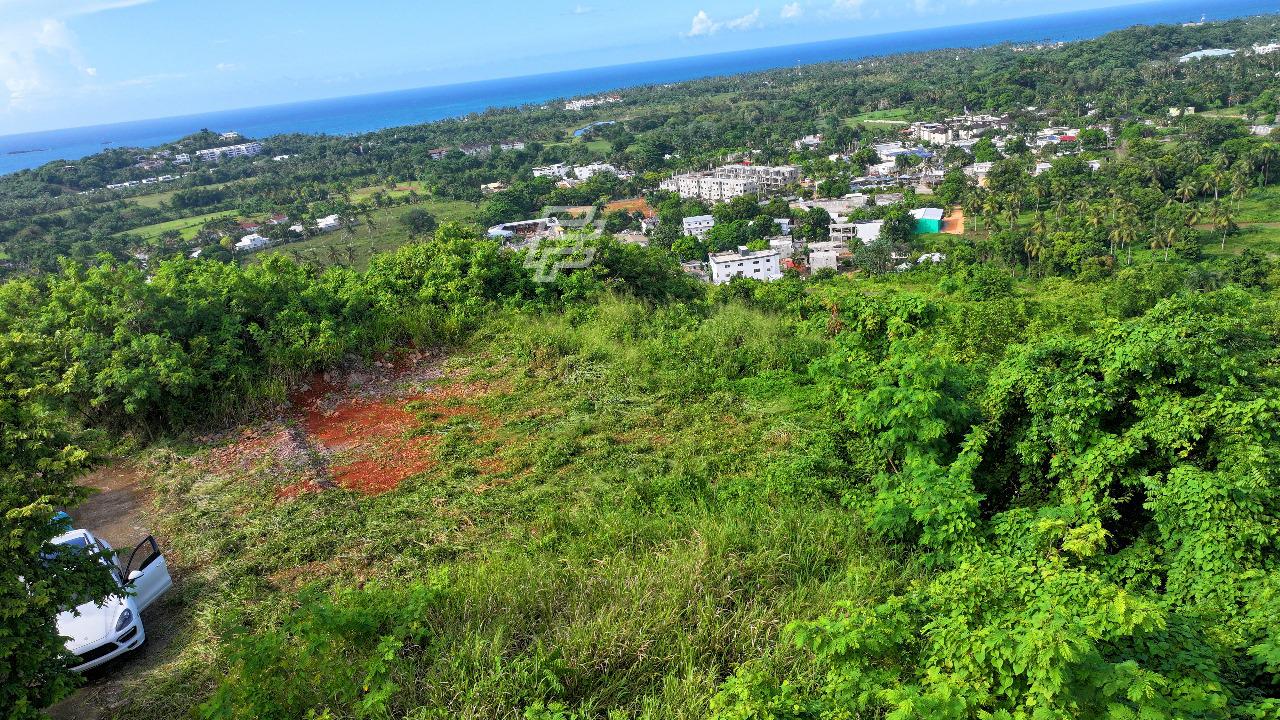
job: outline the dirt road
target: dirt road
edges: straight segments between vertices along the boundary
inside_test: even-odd
[[[111,716],[113,710],[121,705],[122,691],[127,679],[136,677],[157,663],[174,637],[176,625],[171,592],[167,598],[161,598],[142,614],[147,641],[141,648],[86,673],[84,686],[69,698],[49,709],[49,714],[56,720],[97,720]],[[115,549],[128,553],[134,545],[150,534],[145,518],[145,509],[150,506],[147,492],[139,485],[140,471],[126,464],[113,464],[84,477],[79,483],[98,491],[70,512],[76,527],[83,527],[106,539]],[[157,538],[163,551],[165,544],[162,538]]]

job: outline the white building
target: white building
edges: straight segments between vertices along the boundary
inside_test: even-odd
[[[573,167],[573,175],[580,181],[585,181],[600,173],[608,173],[617,176],[620,174],[618,169],[613,165],[606,163],[597,162],[583,166]]]
[[[1273,125],[1255,125],[1250,128],[1251,133],[1256,136],[1267,137],[1278,127]]]
[[[532,171],[534,177],[566,178],[572,172],[572,168],[564,163],[559,163],[552,165],[535,167]]]
[[[682,223],[684,234],[696,237],[701,240],[705,239],[707,232],[716,224],[713,215],[699,215],[684,218]]]
[[[262,152],[262,144],[256,141],[247,143],[197,151],[195,155],[199,160],[207,162],[216,162],[225,158],[244,157],[256,156]]]
[[[882,220],[854,223],[833,223],[829,229],[831,241],[849,245],[859,242],[868,245],[879,239],[883,225]]]
[[[774,249],[751,251],[741,246],[737,251],[714,253],[709,256],[711,268],[711,282],[718,285],[727,283],[736,277],[743,277],[766,281],[771,281],[782,277],[780,253]]]
[[[794,141],[793,145],[796,150],[802,150],[815,148],[823,142],[823,137],[820,133],[806,136]]]
[[[246,252],[260,249],[269,245],[271,241],[267,238],[255,233],[245,236],[234,245],[236,251]]]
[[[1215,48],[1201,50],[1184,55],[1179,58],[1179,63],[1185,63],[1210,58],[1231,57],[1238,53],[1236,50],[1228,49]]]
[[[799,169],[791,166],[726,165],[711,171],[677,175],[662,181],[659,188],[681,194],[682,198],[698,198],[710,202],[724,202],[742,195],[775,192],[799,180]]]
[[[327,232],[335,230],[341,227],[341,218],[336,214],[317,219],[316,224],[316,228],[321,232]]]
[[[1253,46],[1253,52],[1258,55],[1265,55],[1280,51],[1280,41],[1266,44]]]
[[[487,233],[490,238],[510,240],[517,238],[557,237],[562,233],[558,218],[551,217],[500,224],[489,228]]]

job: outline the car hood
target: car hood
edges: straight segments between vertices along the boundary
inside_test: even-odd
[[[60,635],[71,638],[65,647],[74,652],[87,645],[93,645],[105,639],[114,629],[114,625],[121,611],[128,606],[126,600],[118,596],[113,596],[106,599],[103,605],[98,605],[93,602],[88,602],[76,607],[75,612],[69,611],[60,613],[57,617],[57,626]]]

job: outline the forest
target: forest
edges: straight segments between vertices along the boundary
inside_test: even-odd
[[[0,706],[10,718],[37,718],[78,687],[52,617],[69,603],[112,591],[97,559],[49,550],[60,519],[87,497],[86,473],[125,466],[142,480],[146,521],[166,548],[177,585],[163,606],[173,637],[113,680],[106,717],[664,720],[1280,718],[1280,136],[1250,130],[1280,120],[1280,53],[1178,63],[1185,51],[1275,41],[1277,16],[1188,27],[1138,27],[1065,45],[948,50],[631,89],[621,103],[589,112],[518,108],[352,137],[264,137],[266,159],[237,159],[185,176],[174,188],[79,193],[140,175],[125,149],[0,178],[0,530]],[[901,136],[897,118],[934,121],[969,109],[1008,114],[1024,136],[1050,122],[1094,131],[1044,151],[1021,141],[937,155],[943,181],[927,195],[906,187],[901,205],[856,210],[853,220],[885,219],[886,236],[855,250],[846,268],[709,286],[680,264],[760,241],[774,218],[791,218],[796,239],[825,240],[832,216],[773,196],[710,204],[655,190],[660,177],[737,156],[802,167],[807,198],[839,197],[874,158],[870,144]],[[642,197],[660,222],[644,246],[613,239],[639,219],[618,211],[581,265],[541,282],[525,251],[486,237],[483,226],[536,216],[543,206],[594,206]],[[302,221],[337,213],[347,227],[329,236],[280,234],[272,250],[245,256],[221,242],[243,220],[275,213]],[[539,164],[597,161],[632,170],[564,187],[530,173]],[[905,211],[937,204],[967,218],[961,233],[917,234]],[[431,159],[432,148],[514,139],[525,149]],[[718,224],[704,239],[678,233],[681,218],[708,212]],[[929,252],[943,259],[895,272],[895,259]],[[816,132],[822,147],[802,152],[792,141]],[[982,184],[962,168],[993,161]],[[576,139],[571,128],[617,118]],[[201,133],[174,148],[214,142]]]

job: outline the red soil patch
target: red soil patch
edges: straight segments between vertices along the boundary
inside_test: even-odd
[[[309,442],[328,460],[330,480],[341,487],[375,495],[395,489],[403,480],[435,468],[435,436],[413,434],[422,425],[419,414],[435,419],[478,414],[478,409],[460,402],[488,390],[484,384],[436,386],[442,375],[438,365],[425,356],[412,356],[408,361],[375,364],[374,368],[341,376],[333,373],[315,377],[310,385],[291,398]],[[290,497],[315,488],[304,483],[288,488],[282,497]]]
[[[656,214],[653,208],[647,202],[644,198],[635,198],[615,201],[606,204],[604,210],[608,213],[621,210],[629,213],[640,212],[647,218],[652,218]]]

